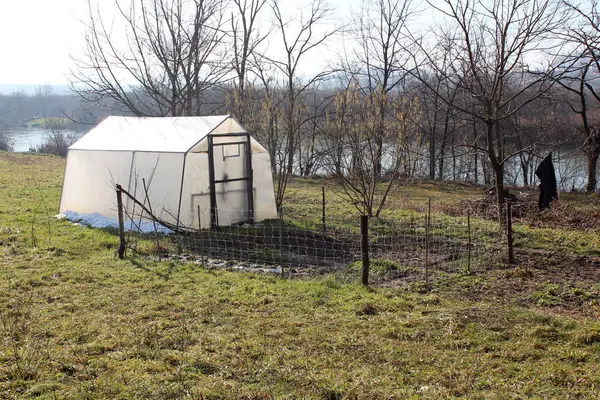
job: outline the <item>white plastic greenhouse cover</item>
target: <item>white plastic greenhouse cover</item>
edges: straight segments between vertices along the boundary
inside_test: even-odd
[[[246,130],[230,115],[203,117],[170,117],[161,118],[109,117],[69,148],[60,205],[60,213],[70,216],[89,216],[95,224],[99,216],[113,221],[117,220],[115,184],[119,183],[131,193],[135,193],[143,178],[148,182],[148,200],[157,216],[168,222],[175,224],[179,222],[186,226],[197,227],[201,219],[203,227],[210,226],[210,188],[208,160],[208,135],[212,135],[216,143],[234,143],[241,140],[234,134],[247,134]],[[254,138],[250,138],[252,155],[254,203],[254,219],[258,221],[277,217],[269,153]],[[231,224],[245,220],[246,196],[241,194],[240,183],[232,182],[226,192],[216,191],[220,223]],[[240,160],[217,158],[216,164],[218,177],[241,170]],[[130,202],[126,197],[126,208]],[[219,151],[224,151],[225,147],[221,146]]]
[[[210,133],[246,133],[246,130],[229,115],[221,115],[220,116],[188,117],[152,118],[110,116],[69,148],[71,150],[133,151],[144,152],[186,152]]]

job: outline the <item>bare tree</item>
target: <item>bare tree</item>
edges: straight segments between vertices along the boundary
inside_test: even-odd
[[[35,96],[39,102],[39,115],[44,118],[48,118],[48,109],[51,97],[53,93],[53,87],[50,85],[41,85],[36,88],[35,92]]]
[[[384,129],[389,135],[381,154],[376,130],[380,129],[380,101],[363,95],[358,80],[350,76],[344,88],[337,91],[335,98],[335,112],[328,122],[326,144],[329,171],[336,178],[343,188],[343,195],[362,213],[371,217],[379,216],[385,205],[389,192],[400,176],[403,150],[409,131],[417,127],[413,122],[416,118],[411,117],[411,113],[418,113],[418,106],[415,100],[400,96],[390,96],[387,101],[389,106],[394,108],[394,118],[384,118]],[[387,160],[382,171],[380,162],[383,156]],[[369,96],[382,96],[382,91],[376,91]],[[382,173],[386,175],[388,181],[382,182]]]
[[[1,126],[0,129],[0,151],[5,151],[9,152],[13,151],[14,147],[14,142],[10,136],[9,138],[8,132],[4,131]]]
[[[252,111],[248,116],[246,123],[247,126],[254,127],[254,131],[257,137],[266,147],[270,156],[270,162],[273,175],[277,175],[285,164],[285,160],[287,156],[287,151],[282,144],[282,136],[279,126],[279,104],[281,100],[276,89],[272,72],[268,68],[274,68],[273,65],[260,63],[255,55],[255,72],[258,82],[253,88],[257,101],[249,103],[252,105]]]
[[[423,76],[423,71],[418,69],[416,75],[426,85],[445,103],[485,124],[485,146],[473,145],[477,150],[486,153],[494,173],[500,223],[505,222],[501,212],[504,201],[504,166],[508,160],[523,150],[509,151],[505,148],[507,132],[503,128],[502,122],[546,92],[554,84],[550,76],[559,71],[556,57],[544,66],[530,67],[528,63],[554,53],[559,53],[561,43],[557,40],[556,33],[567,22],[569,13],[560,2],[553,0],[445,0],[429,4],[444,16],[445,24],[438,26],[437,34],[443,46],[431,49],[421,41],[417,40],[421,50],[420,55],[430,67],[462,92],[461,96],[471,96],[473,108],[453,101],[446,92],[436,91]],[[452,62],[450,71],[442,70],[436,60],[441,57],[440,52],[449,52]],[[449,48],[446,44],[449,39],[452,44]],[[537,74],[531,74],[535,68]]]
[[[275,20],[275,25],[283,45],[283,56],[276,58],[265,54],[261,57],[272,64],[283,78],[284,94],[279,104],[282,109],[280,120],[283,130],[283,136],[276,142],[280,148],[276,153],[280,156],[276,161],[275,173],[277,181],[276,200],[278,207],[282,204],[288,182],[294,167],[294,158],[299,145],[298,137],[303,125],[309,121],[302,113],[302,99],[309,88],[330,75],[331,71],[321,72],[303,80],[299,70],[300,62],[304,60],[308,54],[323,44],[337,32],[337,28],[326,29],[321,33],[317,34],[318,26],[325,24],[331,12],[324,0],[313,0],[308,8],[308,15],[302,13],[295,21],[285,17],[279,0],[273,0],[271,6]]]
[[[572,3],[567,3],[568,7],[575,12],[579,22],[567,33],[567,40],[577,47],[577,56],[580,60],[577,74],[564,74],[559,81],[560,85],[574,96],[566,99],[572,111],[580,117],[581,123],[580,130],[584,139],[583,150],[587,157],[587,180],[586,191],[590,193],[595,192],[597,185],[597,167],[600,154],[600,122],[593,111],[600,109],[600,91],[597,84],[600,77],[600,14],[598,0],[592,0],[589,5],[590,9],[586,10]]]
[[[317,82],[310,90],[304,98],[303,110],[307,121],[303,126],[299,135],[298,160],[299,174],[302,176],[309,176],[315,173],[324,165],[325,152],[325,147],[322,138],[326,131],[325,125],[327,112],[329,111],[334,99],[331,91],[323,88],[321,82]]]
[[[365,96],[373,101],[380,101],[371,110],[376,112],[379,118],[373,131],[376,155],[375,175],[381,176],[383,149],[386,135],[385,128],[385,118],[388,113],[386,101],[389,93],[396,89],[406,76],[410,53],[406,52],[406,46],[409,42],[407,24],[415,12],[410,0],[382,0],[372,1],[364,0],[362,4],[361,13],[355,17],[354,25],[356,26],[355,34],[358,45],[355,55],[357,62],[355,75],[358,79]]]
[[[267,4],[267,0],[232,0],[236,10],[232,12],[231,21],[231,30],[233,50],[233,59],[232,64],[236,77],[236,84],[233,96],[233,103],[234,113],[241,123],[245,123],[248,105],[250,99],[246,89],[248,85],[248,77],[252,63],[253,57],[256,53],[258,48],[266,39],[269,31],[261,33],[258,25],[260,16]]]
[[[443,93],[450,103],[454,103],[457,99],[458,90],[456,86],[452,86],[450,81],[446,79],[439,73],[436,73],[436,68],[428,68],[432,72],[426,71],[422,72],[422,78],[430,81],[428,86],[421,85],[419,89],[420,94],[422,115],[421,122],[421,130],[428,137],[429,153],[428,157],[429,165],[429,179],[444,179],[444,171],[447,149],[452,142],[452,139],[457,127],[459,113],[447,103],[443,102],[436,93]],[[441,60],[438,60],[440,70],[445,71],[449,68],[449,52],[443,52]]]
[[[229,67],[222,47],[226,34],[221,28],[224,10],[223,0],[133,0],[125,7],[122,0],[114,0],[117,17],[116,21],[108,22],[100,10],[100,5],[95,9],[92,0],[88,0],[89,16],[83,57],[74,59],[75,68],[71,73],[71,89],[86,101],[100,103],[107,99],[111,99],[121,112],[130,112],[139,116],[165,116],[196,115],[200,113],[204,94],[224,79]],[[113,30],[115,25],[125,27],[124,40],[120,37],[123,33]]]
[[[525,186],[534,184],[536,178],[534,174],[538,160],[546,157],[546,151],[556,145],[562,144],[559,139],[570,124],[565,124],[564,115],[564,107],[559,100],[561,92],[558,86],[544,96],[524,107],[505,121],[505,125],[508,131],[514,133],[511,137],[515,149],[519,151],[516,161],[515,176],[520,176],[521,183]]]
[[[60,118],[45,118],[44,129],[46,132],[46,141],[34,149],[29,150],[34,152],[56,155],[62,157],[67,157],[68,149],[77,139],[75,135],[67,130],[64,120]]]

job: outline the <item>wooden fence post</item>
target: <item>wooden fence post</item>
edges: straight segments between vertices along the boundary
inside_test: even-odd
[[[429,239],[430,229],[431,207],[431,197],[428,200],[428,209],[426,217],[425,232],[425,252],[426,250],[425,257],[425,282],[428,287],[429,283]]]
[[[506,205],[507,209],[506,213],[507,215],[507,233],[508,255],[508,262],[510,265],[514,264],[513,238],[512,223],[512,206],[510,201],[507,201]]]
[[[369,255],[369,243],[368,230],[369,219],[368,215],[361,215],[361,224],[360,222],[361,230],[361,240],[362,262],[362,285],[368,285],[369,281],[369,268],[370,264]]]
[[[471,212],[469,207],[467,210],[467,219],[468,239],[468,252],[467,269],[467,273],[470,274],[471,272],[471,248],[472,244],[471,231]]]
[[[117,184],[116,187],[117,200],[118,214],[119,230],[120,242],[118,250],[118,255],[120,259],[124,259],[125,252],[126,248],[126,244],[124,228],[123,204],[122,199],[122,189],[121,185]]]
[[[326,202],[325,192],[325,188],[326,187],[322,186],[322,229],[324,234],[326,231],[326,212],[325,208]]]

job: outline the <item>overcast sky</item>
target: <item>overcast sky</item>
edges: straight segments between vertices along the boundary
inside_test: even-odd
[[[82,27],[79,21],[83,15],[86,0],[0,0],[0,83],[19,84],[66,84],[65,72],[69,70],[70,62],[69,54],[82,44]]]
[[[0,0],[0,84],[37,84],[63,85],[68,83],[66,75],[73,64],[69,56],[82,50],[84,29],[81,21],[86,19],[87,11],[86,0]],[[347,16],[349,7],[357,0],[328,0],[330,6],[335,7],[338,15],[331,21],[332,25],[343,16]],[[313,67],[326,64],[323,53],[313,55],[313,60],[306,64]],[[290,6],[299,4],[296,0],[281,0],[284,5],[289,2]],[[330,46],[326,53],[330,56],[342,46],[332,50]],[[289,11],[295,7],[283,7]],[[109,0],[102,0],[101,4],[106,1],[110,5]]]
[[[68,84],[67,74],[74,65],[70,57],[80,55],[84,44],[84,26],[82,21],[87,19],[87,0],[0,0],[0,84],[41,85],[39,84],[62,85]],[[320,47],[309,54],[300,67],[305,74],[312,74],[321,70],[338,57],[350,45],[338,36],[324,47]],[[352,11],[357,12],[361,0],[326,0],[330,7],[334,9],[329,22],[323,29],[329,29],[348,22]],[[412,3],[423,10],[409,25],[411,30],[427,30],[434,17],[431,8],[427,9],[423,3],[417,0]],[[290,15],[295,15],[297,9],[308,4],[312,0],[280,0],[281,8]],[[281,43],[277,34],[273,33],[269,39],[269,56],[277,57]],[[111,8],[112,0],[91,0],[102,5],[103,10]],[[270,24],[272,17],[266,16],[262,24]],[[124,2],[129,0],[118,0]]]

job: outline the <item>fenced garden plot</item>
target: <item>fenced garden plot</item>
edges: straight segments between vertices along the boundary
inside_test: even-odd
[[[465,216],[449,216],[439,212],[432,212],[432,202],[428,199],[422,200],[427,205],[423,211],[407,210],[391,210],[378,217],[371,218],[367,230],[361,229],[361,216],[350,213],[322,218],[309,218],[292,210],[282,210],[278,219],[206,229],[196,229],[164,223],[149,213],[149,209],[139,206],[144,203],[138,200],[131,203],[139,207],[123,211],[129,219],[138,220],[146,218],[167,226],[175,231],[169,235],[143,233],[135,228],[141,224],[128,224],[134,228],[129,235],[145,242],[145,248],[137,246],[136,251],[150,255],[154,253],[160,257],[181,257],[202,265],[215,265],[214,260],[219,260],[218,265],[247,269],[267,269],[283,273],[295,271],[324,273],[329,272],[353,272],[358,264],[365,264],[365,249],[361,242],[367,240],[367,257],[374,260],[374,280],[390,280],[404,278],[428,282],[439,273],[470,272],[479,265],[482,256],[488,256],[490,248],[497,248],[503,237],[494,221],[472,220],[468,209]],[[245,210],[230,210],[244,215]]]
[[[167,239],[175,242],[179,251],[216,259],[249,263],[262,266],[278,266],[284,269],[288,267],[308,267],[339,268],[347,265],[356,260],[360,252],[356,250],[357,236],[335,232],[325,233],[297,227],[281,220],[274,220],[250,226],[234,226],[185,232],[184,234],[176,233]]]

